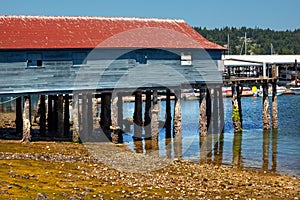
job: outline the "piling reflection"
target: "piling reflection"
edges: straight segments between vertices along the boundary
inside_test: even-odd
[[[277,170],[277,151],[278,135],[278,129],[272,129],[272,172],[276,172]]]
[[[262,170],[264,171],[268,171],[269,159],[269,154],[270,138],[270,130],[264,130],[263,133],[263,147],[262,145],[263,151],[263,157]]]
[[[237,132],[239,133],[234,133],[233,143],[232,150],[232,155],[233,155],[232,159],[232,163],[233,167],[240,168],[242,165],[242,134],[241,132]]]
[[[267,171],[276,172],[277,170],[277,151],[278,133],[278,129],[273,129],[272,132],[272,137],[270,135],[270,130],[265,130],[263,133],[263,147],[262,145],[263,150],[263,154],[262,158],[263,162],[262,165],[262,169],[263,171]],[[269,170],[270,163],[269,158],[270,152],[270,145],[271,137],[272,139],[272,145],[271,143],[272,149],[272,156],[271,154],[272,160],[272,165],[270,169]]]

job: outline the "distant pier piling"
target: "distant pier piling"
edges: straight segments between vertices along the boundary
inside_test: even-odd
[[[277,97],[276,92],[277,94],[277,87],[276,82],[273,82],[272,85],[272,127],[273,129],[277,129],[278,127],[278,112]]]
[[[266,130],[270,130],[270,109],[268,95],[268,83],[266,82],[264,82],[262,88],[263,86],[263,111],[262,115],[263,121],[263,129]]]

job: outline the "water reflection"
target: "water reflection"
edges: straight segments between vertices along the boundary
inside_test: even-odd
[[[263,147],[262,145],[263,151],[263,160],[262,169],[263,171],[267,171],[276,172],[277,170],[277,151],[278,133],[278,129],[273,129],[272,132],[272,140],[270,138],[270,130],[265,130],[263,133]],[[272,160],[272,164],[270,169],[269,170],[270,164],[269,165],[270,151],[270,142],[272,141],[272,145],[271,143],[272,149],[272,154],[271,156]]]

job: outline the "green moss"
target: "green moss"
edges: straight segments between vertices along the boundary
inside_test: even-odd
[[[235,121],[240,121],[240,119],[239,108],[236,106],[234,106],[232,110],[232,119]]]

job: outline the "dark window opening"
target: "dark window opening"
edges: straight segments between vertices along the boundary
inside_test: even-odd
[[[80,52],[76,52],[75,54],[74,52],[72,56],[73,60],[73,65],[80,65],[87,64],[86,55],[87,57],[86,53],[82,52],[84,53]]]
[[[147,64],[147,55],[143,54],[137,54],[136,58],[136,62],[138,62],[140,64]]]
[[[27,54],[27,67],[41,67],[43,66],[42,55],[43,54],[35,53],[31,53]]]

